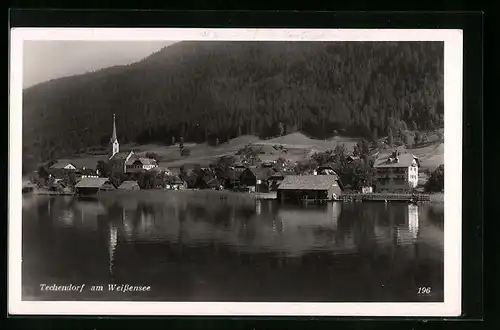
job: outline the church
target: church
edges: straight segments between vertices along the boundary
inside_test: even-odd
[[[113,124],[112,135],[110,141],[109,160],[108,162],[110,166],[113,173],[127,173],[147,171],[158,166],[156,160],[144,157],[140,157],[132,151],[120,152],[120,148],[117,136],[116,123],[116,117],[113,113]]]

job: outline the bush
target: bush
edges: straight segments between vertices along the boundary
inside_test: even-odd
[[[440,165],[437,169],[432,172],[430,176],[425,185],[425,191],[428,192],[440,192],[444,190],[444,165]]]

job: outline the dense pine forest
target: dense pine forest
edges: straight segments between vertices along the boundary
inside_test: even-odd
[[[264,138],[298,130],[321,140],[336,134],[365,137],[374,139],[399,129],[427,130],[443,125],[443,43],[439,42],[177,42],[132,65],[113,67],[81,75],[52,80],[26,89],[23,96],[23,151],[45,159],[59,156],[95,145],[107,145],[111,134],[112,114],[116,114],[118,135],[121,143],[134,142],[144,143],[155,142],[170,144],[173,138],[196,142],[217,140],[221,142],[240,135],[255,134]]]

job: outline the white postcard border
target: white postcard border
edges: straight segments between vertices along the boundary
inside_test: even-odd
[[[463,36],[461,30],[426,29],[230,29],[160,28],[135,29],[122,28],[15,28],[11,30],[9,132],[8,285],[8,313],[15,315],[230,315],[299,316],[459,316],[461,312],[461,288],[462,174],[462,98],[463,60]],[[22,271],[22,196],[21,192],[22,180],[21,166],[22,162],[22,106],[23,40],[77,40],[110,41],[157,40],[170,41],[193,40],[304,41],[444,41],[444,71],[445,157],[444,286],[444,303],[256,303],[188,302],[48,302],[22,301],[21,277]]]

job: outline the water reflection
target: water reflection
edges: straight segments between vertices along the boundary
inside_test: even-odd
[[[113,274],[114,256],[116,248],[118,241],[118,230],[116,226],[111,222],[109,224],[109,272],[112,277]]]
[[[85,276],[96,277],[96,281],[153,282],[167,292],[178,290],[179,297],[191,291],[187,287],[210,283],[212,287],[204,287],[205,294],[216,300],[222,289],[234,300],[241,290],[248,290],[246,298],[270,300],[270,296],[290,295],[290,299],[333,299],[370,299],[387,301],[415,299],[411,292],[416,282],[430,282],[439,294],[442,286],[443,236],[443,211],[431,205],[422,205],[363,203],[331,203],[319,206],[281,206],[272,201],[244,203],[182,199],[153,201],[129,200],[84,201],[55,198],[28,200],[23,207],[23,223],[28,239],[23,238],[25,261],[39,271],[57,268],[59,276],[87,281]],[[379,292],[382,282],[386,289],[391,281],[393,287],[382,300]],[[274,292],[272,287],[291,286],[282,293]],[[44,261],[53,268],[34,267]],[[54,250],[60,255],[54,259]]]

